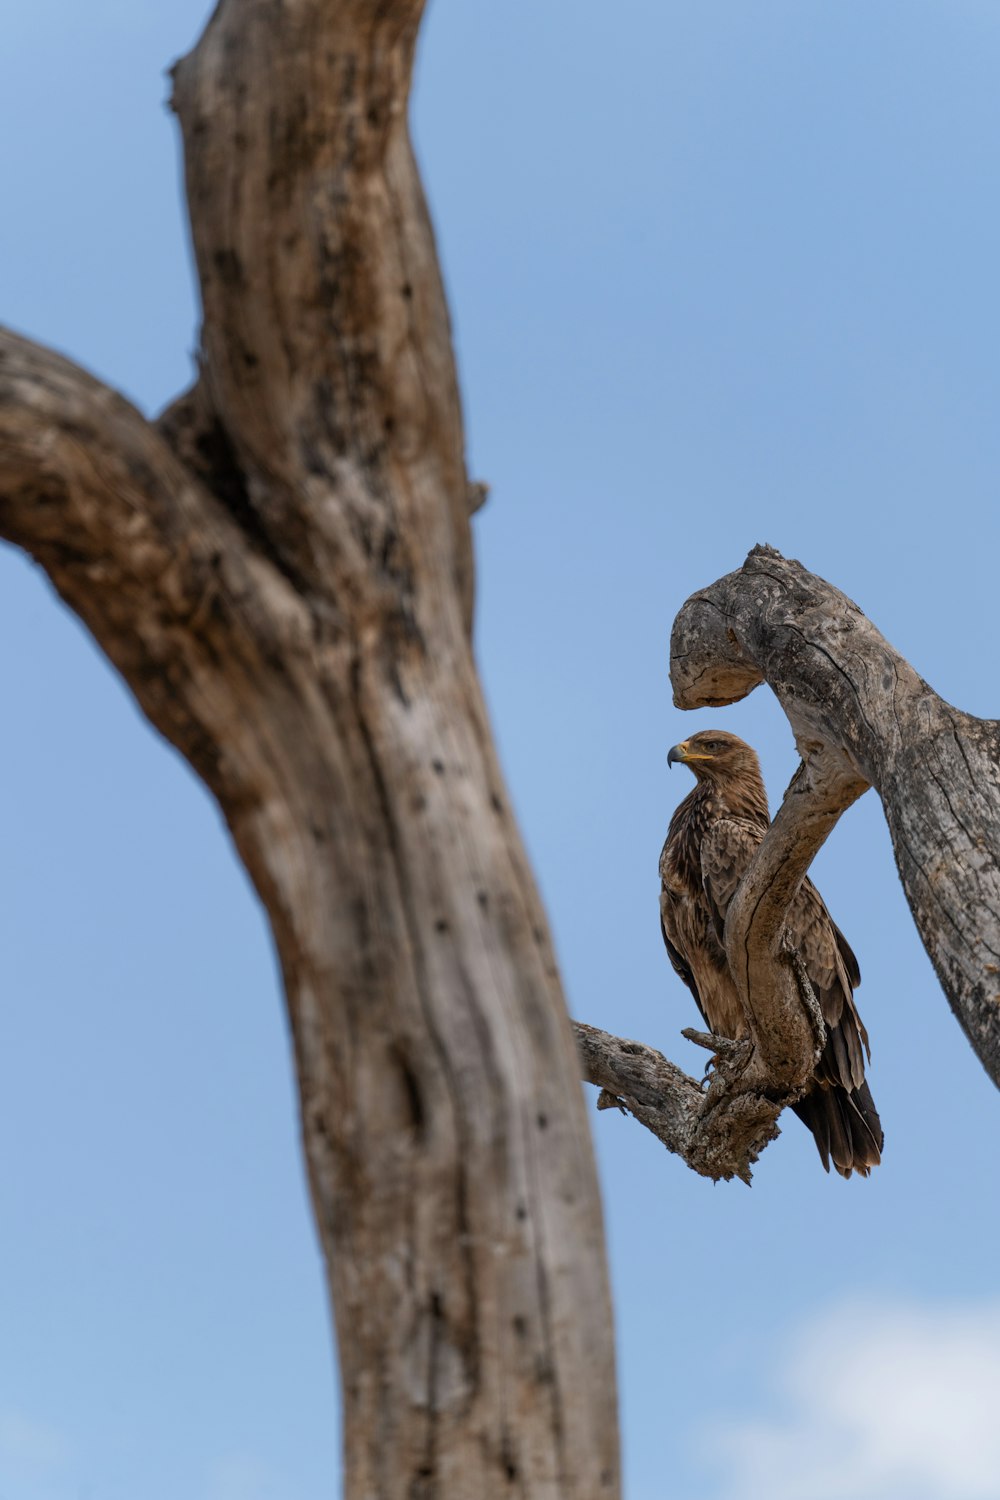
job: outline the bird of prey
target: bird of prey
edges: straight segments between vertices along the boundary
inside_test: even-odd
[[[694,772],[697,784],[675,811],[660,860],[662,933],[672,965],[690,990],[711,1032],[732,1039],[746,1038],[749,1030],[722,942],[727,908],[769,825],[767,797],[755,751],[732,733],[707,729],[671,748],[667,766],[680,761]],[[792,1107],[812,1132],[826,1171],[830,1162],[845,1179],[854,1171],[866,1176],[879,1161],[884,1137],[863,1069],[869,1040],[852,998],[861,976],[854,953],[830,916],[819,893],[807,877],[790,907],[785,930],[803,963],[823,1013],[827,1034],[811,1085]]]

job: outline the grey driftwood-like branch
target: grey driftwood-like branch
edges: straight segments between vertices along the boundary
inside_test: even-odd
[[[690,709],[731,704],[765,682],[774,690],[790,722],[802,762],[727,914],[724,945],[748,1020],[751,1042],[735,1049],[713,1038],[719,1063],[705,1091],[657,1052],[575,1024],[584,1075],[696,1170],[709,1176],[749,1178],[749,1167],[776,1132],[779,1112],[798,1097],[814,1066],[823,1038],[822,1021],[807,979],[784,937],[785,916],[812,860],[842,813],[871,785],[882,799],[902,881],[920,934],[953,1009],[988,1074],[1000,1085],[1000,725],[964,713],[941,700],[845,595],[770,547],[756,547],[740,569],[692,596],[679,612],[672,631],[671,674],[676,706]]]
[[[672,634],[671,672],[676,706],[687,709],[737,701],[764,681],[774,690],[792,728],[806,770],[794,780],[741,893],[740,905],[750,906],[765,876],[763,859],[773,835],[784,822],[787,851],[795,851],[795,866],[784,875],[787,884],[809,860],[842,810],[870,784],[881,798],[903,887],[920,935],[956,1017],[991,1078],[1000,1086],[1000,724],[967,714],[945,702],[890,645],[851,599],[770,547],[756,547],[740,569],[693,595],[679,612]],[[726,948],[733,953],[729,913]]]
[[[682,1035],[715,1053],[711,1078],[702,1086],[656,1050],[641,1043],[623,1039],[584,1023],[572,1022],[585,1080],[601,1088],[597,1108],[617,1107],[631,1115],[695,1171],[715,1181],[737,1177],[749,1184],[751,1167],[764,1147],[778,1135],[777,1119],[786,1102],[798,1094],[771,1097],[749,1071],[752,1047],[687,1028]]]

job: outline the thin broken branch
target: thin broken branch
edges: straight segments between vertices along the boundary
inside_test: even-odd
[[[599,1109],[614,1103],[630,1114],[695,1171],[716,1181],[737,1178],[750,1183],[752,1166],[765,1146],[779,1134],[776,1123],[783,1104],[764,1095],[747,1070],[751,1050],[747,1044],[687,1031],[683,1034],[714,1050],[714,1066],[707,1084],[700,1085],[656,1050],[641,1043],[620,1038],[576,1020],[572,1025],[581,1062],[583,1080],[602,1088]]]

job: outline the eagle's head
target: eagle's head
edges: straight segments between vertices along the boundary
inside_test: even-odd
[[[761,781],[759,761],[753,749],[735,735],[721,730],[703,730],[672,747],[667,756],[668,766],[678,762],[689,767],[698,780],[725,781],[735,778]]]

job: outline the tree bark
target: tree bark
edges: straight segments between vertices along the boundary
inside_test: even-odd
[[[187,756],[216,796],[273,924],[294,1035],[306,1159],[339,1335],[348,1497],[615,1497],[618,1471],[612,1332],[599,1200],[578,1069],[547,926],[501,781],[471,652],[472,562],[469,515],[482,493],[468,483],[446,306],[405,117],[420,5],[412,0],[222,0],[196,49],[175,70],[175,103],[185,139],[188,194],[204,310],[198,383],[154,425],[79,368],[8,333],[0,337],[0,532],[34,555],[125,677],[150,720]]]

